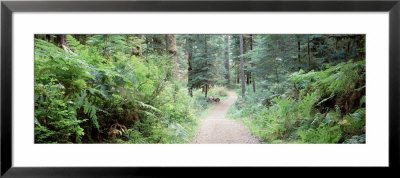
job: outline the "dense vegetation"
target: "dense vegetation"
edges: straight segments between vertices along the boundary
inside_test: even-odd
[[[241,95],[229,112],[231,118],[242,121],[252,133],[267,143],[365,143],[365,35],[176,35],[35,35],[35,143],[190,143],[198,129],[200,119],[210,112],[214,104],[206,101],[211,96],[223,99],[227,97],[227,87]]]
[[[241,98],[229,112],[230,117],[240,119],[249,127],[251,132],[259,137],[263,141],[269,143],[365,143],[365,112],[365,36],[359,35],[266,35],[264,36],[257,36],[256,41],[257,47],[245,54],[249,59],[249,63],[255,66],[249,70],[254,78],[259,79],[258,87],[253,87],[253,92],[247,89],[246,96]]]

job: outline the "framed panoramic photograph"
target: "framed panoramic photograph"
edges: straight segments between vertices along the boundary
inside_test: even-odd
[[[238,173],[242,167],[256,167],[252,172],[265,173],[266,169],[323,168],[364,168],[354,174],[368,174],[372,171],[392,172],[399,168],[399,106],[400,94],[399,83],[400,7],[398,1],[149,1],[1,1],[1,175],[7,177],[116,177],[177,175],[184,170],[206,175],[207,171]],[[342,171],[331,171],[339,175]]]

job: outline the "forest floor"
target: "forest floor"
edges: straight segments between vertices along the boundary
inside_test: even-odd
[[[230,107],[234,104],[238,97],[236,93],[232,91],[228,91],[229,97],[225,100],[219,103],[217,103],[214,109],[209,116],[201,121],[200,129],[194,139],[193,143],[198,144],[215,144],[219,143],[224,144],[241,144],[239,143],[257,144],[261,142],[255,136],[251,135],[247,128],[237,121],[233,120],[229,120],[225,117]]]

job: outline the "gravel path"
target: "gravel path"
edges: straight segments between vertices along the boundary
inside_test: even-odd
[[[199,131],[194,139],[193,143],[198,144],[211,144],[215,143],[232,144],[246,143],[251,144],[255,144],[260,143],[258,139],[249,132],[242,124],[237,121],[233,120],[227,120],[226,116],[228,109],[234,104],[237,99],[237,94],[231,91],[228,91],[229,95],[229,98],[217,104],[212,112],[208,117],[201,121],[201,125]]]

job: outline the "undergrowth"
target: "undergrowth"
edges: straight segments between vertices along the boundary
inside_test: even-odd
[[[365,116],[366,112],[365,107],[365,60],[361,61],[351,61],[333,66],[326,66],[326,69],[321,71],[311,71],[307,73],[301,70],[290,75],[286,81],[279,83],[275,83],[272,85],[260,84],[258,85],[267,87],[258,87],[255,93],[248,87],[245,98],[240,97],[232,108],[227,112],[230,118],[241,120],[250,130],[252,134],[257,135],[263,142],[270,143],[365,143],[366,121]]]
[[[46,41],[35,38],[35,143],[186,143],[191,142],[197,130],[199,123],[199,118],[204,117],[201,113],[214,106],[206,101],[201,91],[196,90],[193,97],[188,96],[188,89],[184,83],[175,81],[172,77],[173,68],[172,63],[173,59],[169,56],[155,53],[139,57],[124,53],[124,42],[117,48],[112,48],[113,52],[111,56],[101,54],[105,48],[99,41],[100,35],[93,35],[88,41],[87,45],[82,44],[71,36],[67,34],[68,51]],[[210,91],[213,95],[223,97],[225,93],[219,87]],[[113,44],[119,44],[118,39],[111,39],[115,36],[108,36]],[[130,39],[135,43],[140,43],[140,39]]]

